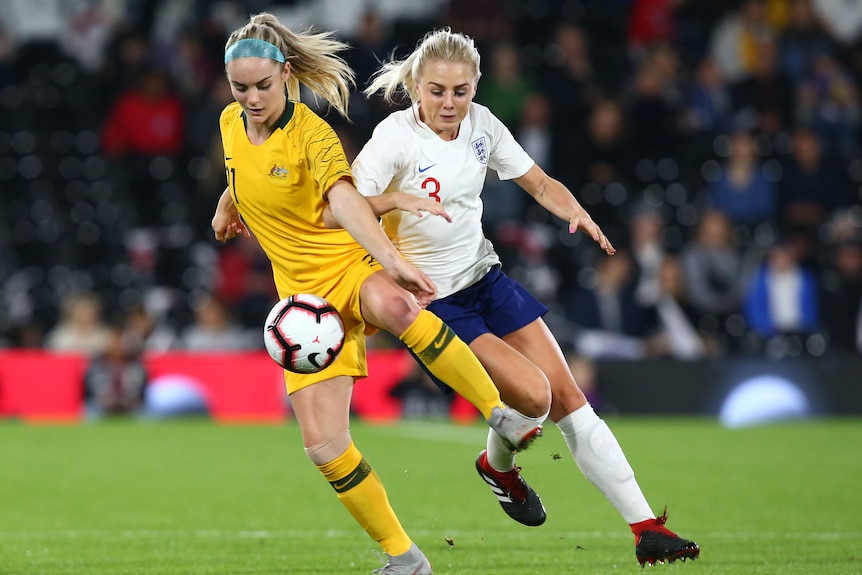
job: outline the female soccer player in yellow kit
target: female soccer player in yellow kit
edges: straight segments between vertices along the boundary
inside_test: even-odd
[[[270,14],[258,14],[228,38],[225,54],[226,74],[236,101],[223,109],[220,124],[228,186],[219,201],[211,226],[220,242],[253,231],[270,260],[280,298],[296,293],[311,293],[328,299],[340,312],[347,332],[344,347],[334,364],[315,374],[285,373],[287,388],[307,454],[337,493],[339,499],[368,534],[381,545],[389,561],[376,572],[386,575],[431,575],[430,562],[408,536],[390,506],[382,482],[353,443],[349,431],[349,409],[354,380],[366,376],[365,333],[380,327],[398,336],[433,374],[468,399],[514,450],[523,449],[542,432],[540,423],[504,405],[490,378],[465,343],[434,315],[422,308],[435,297],[436,288],[426,275],[405,261],[384,234],[366,200],[356,191],[342,146],[331,127],[298,99],[301,82],[345,116],[354,73],[336,53],[347,47],[327,33],[293,33]],[[342,229],[327,229],[322,218],[327,204]]]

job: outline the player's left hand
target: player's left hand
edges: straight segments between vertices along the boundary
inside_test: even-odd
[[[600,248],[609,255],[614,255],[616,250],[597,224],[592,219],[585,211],[572,217],[569,221],[569,232],[574,233],[579,230],[589,235],[595,242],[599,244]]]

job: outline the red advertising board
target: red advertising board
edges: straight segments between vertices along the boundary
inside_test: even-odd
[[[219,422],[278,422],[290,417],[289,401],[284,390],[283,371],[263,352],[233,353],[199,353],[172,352],[145,356],[144,362],[152,386],[159,385],[163,382],[181,380],[196,388],[204,400],[210,416]],[[81,355],[19,350],[2,350],[0,354],[0,416],[36,422],[56,422],[75,421],[83,417],[83,380],[88,360]],[[372,421],[386,421],[398,418],[402,415],[402,402],[389,394],[414,368],[414,360],[405,350],[371,350],[368,355],[369,377],[359,381],[354,390],[352,412],[364,419]],[[468,420],[477,415],[473,407],[459,399],[453,404],[453,417],[460,420]]]

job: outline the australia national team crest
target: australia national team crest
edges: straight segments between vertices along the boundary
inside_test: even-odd
[[[283,179],[287,178],[288,174],[288,169],[274,164],[269,173],[269,176],[274,178]]]
[[[471,142],[471,145],[476,156],[479,162],[483,164],[487,164],[488,160],[488,153],[485,136],[483,136]]]

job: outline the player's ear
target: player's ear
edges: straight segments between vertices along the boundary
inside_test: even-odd
[[[286,84],[291,72],[291,67],[290,62],[285,62],[284,65],[282,73],[283,82]]]

